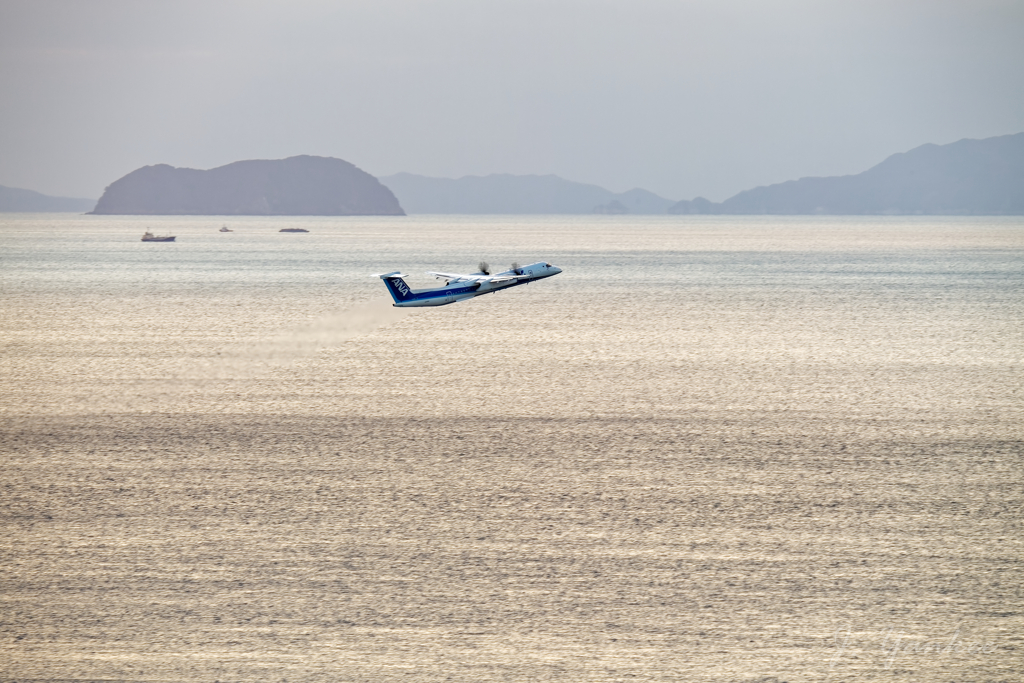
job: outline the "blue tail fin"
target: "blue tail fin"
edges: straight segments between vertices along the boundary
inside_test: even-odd
[[[378,275],[384,282],[391,295],[396,303],[407,301],[412,298],[412,290],[402,278],[404,276],[398,271],[390,273],[382,274]]]

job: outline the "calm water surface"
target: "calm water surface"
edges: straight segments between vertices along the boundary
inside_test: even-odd
[[[620,681],[1016,680],[1022,649],[1022,384],[1024,364],[1024,222],[1015,218],[518,217],[260,218],[5,215],[0,220],[0,417],[3,462],[0,678],[16,680]],[[394,310],[373,273],[401,269],[414,286],[430,286],[425,270],[470,272],[482,258],[497,267],[546,260],[565,272],[540,283],[438,309]],[[178,235],[174,244],[140,243],[144,229]],[[281,227],[307,227],[309,234],[279,234]]]

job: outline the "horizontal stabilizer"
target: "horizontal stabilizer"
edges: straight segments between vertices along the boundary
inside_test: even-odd
[[[377,274],[371,274],[372,277],[379,277],[382,279],[392,277],[397,277],[401,278],[407,276],[398,271],[393,271],[393,272]]]

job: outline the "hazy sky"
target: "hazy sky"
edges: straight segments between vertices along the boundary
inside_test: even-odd
[[[944,143],[1024,131],[1024,1],[703,1],[355,0],[324,2],[193,2],[0,0],[0,184],[62,195],[98,197],[106,185],[139,166],[161,163],[205,169],[243,159],[309,154],[341,157],[378,176],[401,171],[444,177],[506,172],[556,175],[621,191],[640,186],[674,200],[703,195],[717,201],[749,187],[805,176],[858,173],[889,155],[927,142]]]

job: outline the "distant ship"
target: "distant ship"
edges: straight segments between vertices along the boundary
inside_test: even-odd
[[[279,230],[279,232],[300,233],[307,233],[310,231],[305,229],[299,228],[286,228]]]
[[[175,241],[176,237],[171,235],[155,235],[151,232],[148,229],[140,240],[144,242],[171,242]]]
[[[225,225],[226,226],[222,226],[219,230],[219,232],[232,232],[234,231],[230,229]]]

